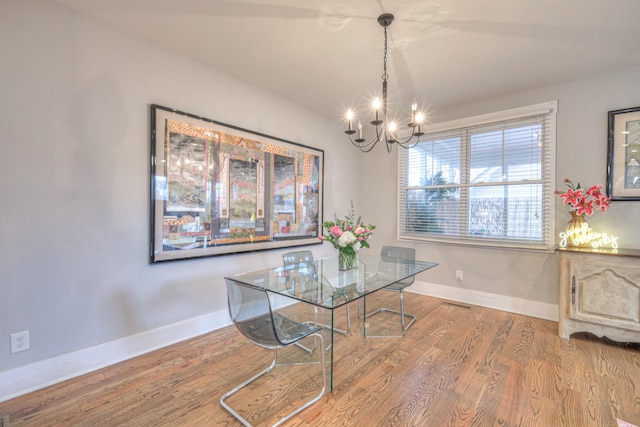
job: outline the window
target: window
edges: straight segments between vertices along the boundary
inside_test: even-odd
[[[435,241],[464,244],[544,250],[551,250],[554,244],[553,194],[555,182],[555,120],[558,101],[430,126],[430,130],[415,147],[401,152],[399,158],[399,239]]]

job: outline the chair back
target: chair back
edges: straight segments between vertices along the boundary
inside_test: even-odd
[[[311,251],[297,251],[283,254],[283,263],[285,268],[290,267],[296,266],[296,269],[301,276],[307,276],[316,277],[316,273],[317,273],[315,261],[313,255]]]
[[[288,345],[301,339],[313,332],[312,328],[306,325],[295,322],[273,311],[269,296],[266,290],[246,285],[229,278],[225,278],[227,289],[229,314],[234,324],[242,334],[255,344],[267,348],[276,348]]]
[[[381,260],[379,268],[379,273],[385,274],[392,274],[395,276],[398,272],[403,273],[404,271],[409,272],[412,268],[412,264],[415,260],[415,249],[402,247],[388,246],[384,246],[381,251]],[[411,276],[385,288],[392,290],[399,290],[407,287],[414,283],[415,276]]]
[[[311,251],[297,251],[283,254],[283,265],[287,266],[299,264],[303,264],[315,270],[315,263],[313,255]]]

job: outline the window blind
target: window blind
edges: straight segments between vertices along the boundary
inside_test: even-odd
[[[555,121],[557,101],[432,126],[434,131],[425,135],[417,146],[399,153],[398,238],[402,240],[419,240],[551,251],[554,244],[554,224],[553,195],[555,180]]]

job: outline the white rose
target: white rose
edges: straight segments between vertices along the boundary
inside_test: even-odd
[[[356,236],[355,238],[354,234],[349,231],[345,231],[338,239],[338,243],[340,247],[345,247],[350,244],[353,244],[356,240]]]

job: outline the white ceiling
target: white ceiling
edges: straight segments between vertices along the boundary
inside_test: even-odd
[[[391,12],[397,17],[389,29],[389,86],[391,108],[400,101],[407,109],[413,97],[427,111],[569,80],[640,64],[640,0],[315,0],[55,0],[84,14],[92,16],[117,28],[175,50],[331,117],[341,117],[347,107],[361,104],[380,91],[383,48],[383,30],[375,20],[381,12]]]

